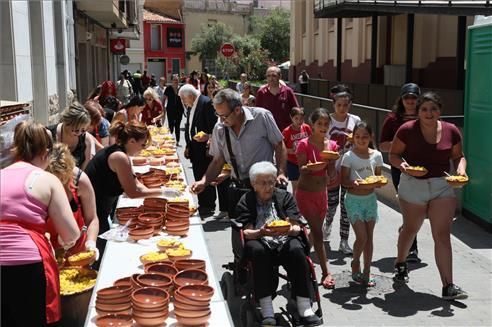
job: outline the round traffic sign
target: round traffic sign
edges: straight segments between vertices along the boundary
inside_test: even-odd
[[[234,55],[235,51],[235,50],[234,46],[230,43],[225,43],[221,46],[220,51],[224,57],[230,57]]]

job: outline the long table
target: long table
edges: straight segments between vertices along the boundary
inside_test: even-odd
[[[128,241],[124,242],[108,241],[101,263],[96,284],[91,298],[86,319],[85,326],[95,326],[96,318],[95,302],[97,295],[97,291],[106,287],[112,286],[113,282],[120,278],[126,277],[136,273],[144,273],[143,266],[139,258],[143,254],[153,251],[157,251],[156,243],[163,238],[177,238],[172,236],[167,236],[163,231],[160,235],[147,240],[142,240],[135,242]],[[187,236],[178,239],[188,248],[192,250],[192,258],[205,260],[208,277],[209,285],[213,287],[215,291],[211,301],[211,317],[209,321],[209,326],[233,326],[227,304],[223,298],[220,286],[215,274],[205,239],[200,217],[194,214],[190,219],[190,228]],[[118,200],[117,207],[138,206],[143,203],[143,198],[135,199],[130,199],[124,193]],[[173,305],[171,301],[170,306],[170,314],[166,321],[166,326],[179,326],[174,315]],[[143,173],[149,170],[149,166],[134,167],[135,172]],[[183,194],[191,201],[193,201],[192,195],[187,191]]]

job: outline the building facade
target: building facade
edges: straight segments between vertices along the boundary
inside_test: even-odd
[[[163,76],[169,80],[172,74],[180,74],[185,68],[185,32],[184,34],[185,25],[178,20],[146,9],[144,9],[143,17],[144,27],[144,54],[145,70],[147,70],[149,75],[152,74],[158,79]]]

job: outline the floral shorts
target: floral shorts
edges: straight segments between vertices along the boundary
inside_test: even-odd
[[[345,205],[348,217],[351,223],[353,224],[358,221],[377,221],[379,217],[378,218],[377,203],[377,198],[374,192],[367,195],[355,195],[350,193],[346,193],[345,198]]]

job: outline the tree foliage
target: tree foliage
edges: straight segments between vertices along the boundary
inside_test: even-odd
[[[290,12],[287,11],[281,8],[275,8],[267,17],[259,16],[252,16],[251,23],[253,35],[259,39],[262,47],[270,52],[271,59],[277,62],[282,62],[289,59],[290,45]]]
[[[226,42],[230,42],[233,34],[232,28],[228,26],[221,22],[219,22],[216,24],[209,25],[203,24],[201,26],[201,32],[193,37],[191,47],[192,51],[199,55],[200,60],[207,58],[212,59],[216,58],[219,50],[222,44]]]

